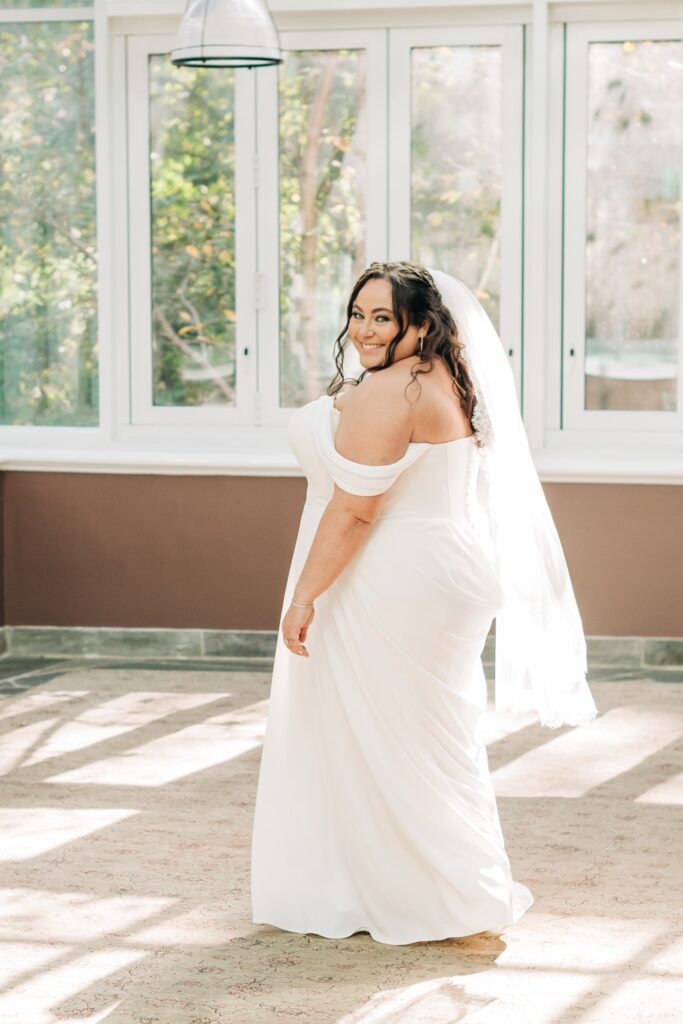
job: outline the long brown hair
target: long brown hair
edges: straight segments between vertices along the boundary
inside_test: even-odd
[[[432,276],[424,266],[408,261],[379,262],[375,260],[360,276],[354,285],[348,301],[346,325],[334,342],[334,360],[337,372],[327,389],[327,395],[336,395],[346,383],[358,385],[367,373],[374,373],[394,363],[394,352],[410,325],[419,327],[427,320],[429,325],[423,340],[422,350],[417,352],[421,362],[412,367],[410,373],[413,382],[417,382],[417,374],[432,372],[434,359],[440,359],[445,365],[452,379],[452,386],[475,434],[475,444],[480,445],[472,420],[476,404],[473,384],[465,361],[461,354],[463,347],[455,321],[443,301]],[[359,378],[345,379],[343,372],[343,357],[348,339],[348,329],[357,296],[367,281],[375,278],[381,278],[391,283],[394,312],[400,326],[399,331],[387,346],[384,361],[378,365],[365,368]],[[417,365],[427,364],[427,369],[417,370]]]

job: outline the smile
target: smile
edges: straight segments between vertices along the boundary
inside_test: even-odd
[[[373,343],[374,344],[365,343],[361,343],[363,349],[374,349],[378,348],[383,347],[381,344]]]

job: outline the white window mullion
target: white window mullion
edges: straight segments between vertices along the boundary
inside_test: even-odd
[[[411,249],[411,126],[412,120],[411,103],[411,41],[415,35],[412,31],[392,28],[389,32],[389,90],[388,119],[389,133],[388,196],[389,214],[388,237],[388,258],[394,260],[409,260]]]
[[[571,429],[580,426],[583,412],[585,341],[586,203],[587,65],[588,39],[585,32],[576,33],[573,26],[566,39],[566,52],[564,168],[565,188],[563,197],[565,262],[563,286],[563,304],[564,308],[562,369],[563,391],[563,429]]]
[[[149,127],[148,122],[149,99],[148,55],[155,42],[154,37],[136,36],[126,38],[128,155],[128,283],[130,308],[128,346],[130,409],[130,423],[151,423],[152,399],[151,242],[150,229]]]
[[[366,45],[368,50],[366,104],[368,132],[367,157],[366,253],[366,265],[375,260],[385,260],[388,255],[389,205],[387,191],[387,178],[389,171],[389,161],[387,145],[388,102],[387,91],[387,66],[388,60],[387,43],[388,31],[379,29],[367,33]]]
[[[533,365],[534,354],[527,345],[525,377],[525,410],[528,416],[530,401],[539,406],[532,447],[540,449],[547,440],[547,431],[559,431],[562,411],[562,257],[563,215],[564,33],[564,25],[550,24],[548,39],[548,98],[546,220],[546,242],[545,299],[542,318],[538,321],[542,326],[540,343],[545,347],[545,376],[539,376]],[[527,246],[527,271],[525,289],[525,304],[532,309],[539,301],[532,248]],[[534,42],[530,38],[527,45],[528,96],[533,95],[533,66],[529,51]],[[537,202],[530,175],[527,175],[527,209]]]
[[[257,114],[256,105],[256,86],[253,70],[242,69],[235,72],[235,267],[236,339],[235,343],[237,404],[236,410],[225,410],[232,414],[232,421],[244,424],[258,424],[257,384],[258,364],[258,325],[254,291],[254,281],[257,264],[256,214],[257,200],[254,158],[257,146],[256,135]],[[205,73],[221,73],[215,69]]]
[[[278,68],[274,66],[259,69],[256,78],[256,105],[257,115],[254,154],[258,156],[256,190],[257,253],[253,268],[253,279],[249,290],[255,310],[258,301],[257,320],[257,357],[256,390],[259,422],[271,424],[283,423],[285,419],[279,409],[280,348],[279,337],[279,290],[280,256],[278,105]]]
[[[116,271],[113,235],[117,212],[121,207],[116,206],[115,197],[118,183],[112,169],[112,158],[116,151],[115,134],[117,107],[110,85],[112,78],[110,65],[114,50],[109,46],[108,23],[101,4],[96,3],[94,10],[95,74],[95,128],[96,206],[98,269],[97,291],[99,398],[99,422],[103,435],[110,439],[114,436],[116,420],[116,377],[114,315],[115,304],[113,283]]]
[[[522,28],[509,27],[504,30],[502,45],[502,78],[503,86],[502,109],[503,128],[501,137],[502,155],[501,246],[501,281],[500,336],[513,371],[521,407],[522,401],[523,334],[522,327],[522,297],[524,268],[522,258],[523,218],[522,196],[523,192],[523,164],[524,156],[522,142],[524,107],[522,66],[523,42]]]
[[[547,227],[548,179],[549,156],[548,149],[548,132],[549,44],[548,8],[544,4],[534,3],[528,37],[526,72],[529,78],[527,125],[529,129],[526,142],[526,223],[524,227],[525,249],[525,343],[523,376],[524,382],[524,423],[531,448],[542,447],[545,438],[546,412],[543,399],[549,362],[547,324],[548,257],[550,249]]]

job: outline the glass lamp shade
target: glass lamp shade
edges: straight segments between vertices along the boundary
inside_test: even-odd
[[[188,0],[171,53],[171,60],[173,64],[203,67],[254,67],[278,64],[283,61],[276,29],[265,0]]]

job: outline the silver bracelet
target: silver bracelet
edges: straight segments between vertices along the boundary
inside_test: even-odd
[[[290,602],[293,606],[305,608],[306,607],[313,607],[313,604],[303,604],[292,601]]]

